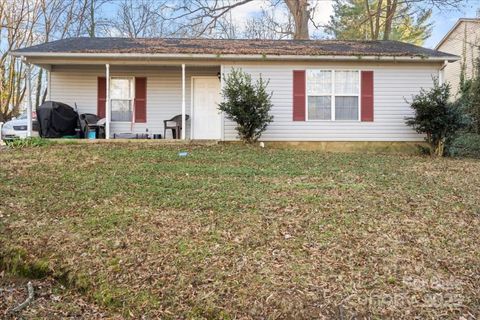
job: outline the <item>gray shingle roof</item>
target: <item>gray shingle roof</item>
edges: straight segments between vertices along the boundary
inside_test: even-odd
[[[59,40],[13,51],[17,55],[31,53],[110,53],[114,54],[121,53],[152,54],[209,54],[224,55],[228,54],[245,55],[293,55],[328,56],[332,55],[351,56],[382,56],[405,57],[447,57],[456,58],[456,56],[438,51],[396,41],[356,41],[334,40],[231,40],[207,39],[151,38],[130,39],[126,38],[91,38],[82,37]]]

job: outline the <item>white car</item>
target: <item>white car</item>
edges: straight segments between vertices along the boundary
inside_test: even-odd
[[[11,120],[3,124],[1,128],[1,140],[10,140],[18,138],[27,138],[27,114],[25,113],[18,117]],[[33,127],[34,131],[32,131],[32,136],[38,136],[38,130],[34,130],[38,127],[36,120],[33,120]]]

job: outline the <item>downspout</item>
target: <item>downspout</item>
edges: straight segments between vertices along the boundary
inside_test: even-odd
[[[445,80],[444,70],[448,64],[449,63],[448,60],[445,60],[443,65],[442,66],[439,71],[438,79],[439,85],[440,85],[444,84]]]

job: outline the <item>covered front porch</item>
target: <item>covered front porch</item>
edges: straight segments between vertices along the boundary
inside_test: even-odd
[[[169,139],[223,140],[223,117],[216,107],[221,98],[220,94],[222,83],[221,75],[223,70],[222,65],[178,63],[152,64],[138,63],[117,63],[111,62],[103,64],[52,63],[48,65],[37,64],[48,71],[48,91],[47,100],[63,102],[75,108],[79,115],[86,113],[95,114],[105,120],[105,139],[123,139],[130,136]],[[170,120],[175,117],[176,122]]]

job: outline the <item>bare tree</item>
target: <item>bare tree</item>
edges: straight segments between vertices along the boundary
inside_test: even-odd
[[[160,14],[164,9],[164,5],[160,2],[148,0],[122,0],[118,6],[116,15],[110,20],[108,25],[109,29],[122,36],[131,38],[146,37],[160,37],[166,35],[166,23]]]
[[[166,6],[170,9],[164,19],[179,23],[177,32],[184,33],[188,31],[196,37],[204,36],[213,34],[222,20],[231,10],[249,3],[255,0],[239,0],[235,1],[229,0],[179,0],[175,5],[169,5],[167,1]],[[319,1],[297,0],[270,0],[271,6],[279,6],[284,5],[293,19],[294,24],[292,39],[309,39],[309,23],[312,19],[315,4]]]
[[[42,40],[41,42],[49,42],[51,37],[55,31],[59,28],[59,23],[61,22],[61,18],[64,14],[65,6],[66,2],[61,0],[39,0],[40,16],[38,28],[40,32]],[[43,83],[44,82],[43,75],[43,69],[40,68],[38,71],[36,87],[35,94],[35,101],[34,106],[38,106],[42,102],[44,101],[47,93],[46,87],[42,96],[42,101],[40,101]],[[61,39],[65,35],[67,27],[65,23],[63,29],[62,35],[60,37]],[[72,6],[71,2],[69,6]],[[67,20],[66,23],[70,23]]]
[[[82,2],[75,0],[37,0],[40,9],[38,22],[35,29],[39,35],[37,42],[48,42],[54,39],[63,39],[67,36],[78,36],[82,31],[82,27],[73,28],[75,25],[75,21],[86,21],[86,17],[92,7],[88,5],[82,5]],[[47,89],[46,82],[44,78],[44,69],[38,68],[36,75],[35,100],[34,106],[38,106],[45,101],[47,94]],[[93,22],[88,29],[88,32],[92,31],[91,26],[95,24]],[[94,5],[94,0],[90,0],[90,4]],[[77,30],[77,33],[73,33],[72,30]]]
[[[8,52],[14,49],[34,43],[35,37],[34,28],[39,16],[39,8],[38,3],[27,0],[20,0],[16,1],[6,0],[0,0],[0,46],[1,50],[0,61],[0,121],[5,121],[18,114],[21,102],[25,94],[25,74],[23,65],[19,59],[8,55]]]
[[[294,32],[293,18],[288,14],[280,17],[275,15],[274,8],[262,8],[260,15],[255,15],[244,20],[235,19],[234,15],[231,11],[219,19],[214,30],[211,30],[209,36],[221,39],[280,39],[291,38]]]
[[[237,39],[241,37],[241,30],[239,30],[239,26],[238,24],[233,17],[232,12],[227,13],[224,17],[220,18],[217,25],[215,38],[224,39]]]
[[[98,27],[102,27],[106,25],[107,19],[101,15],[101,9],[109,0],[65,0],[73,3],[74,5],[72,12],[73,18],[69,22],[67,30],[67,37],[72,37],[81,35],[85,35],[91,37],[95,37],[98,32]]]
[[[87,33],[88,21],[87,13],[91,3],[97,5],[99,0],[0,0],[0,121],[5,121],[18,113],[26,92],[26,78],[25,68],[21,60],[7,54],[12,50],[36,44],[64,38],[68,36],[76,36]],[[44,69],[34,68],[31,74],[31,81],[36,84],[33,88],[35,107],[45,100],[47,93],[47,89]]]
[[[242,37],[249,39],[265,39],[278,40],[292,38],[295,32],[295,24],[292,16],[289,14],[283,17],[279,17],[274,10],[266,10],[264,9],[259,17],[252,17],[246,20],[244,24]]]

